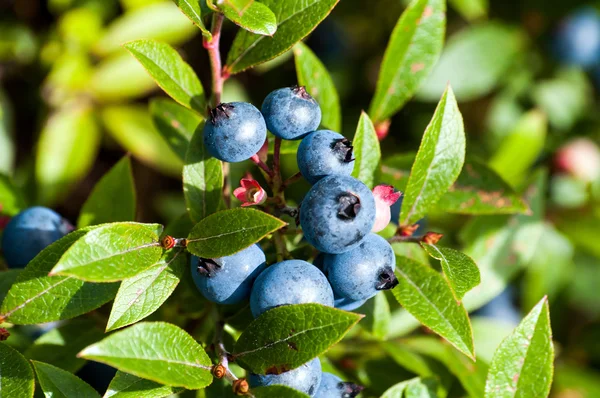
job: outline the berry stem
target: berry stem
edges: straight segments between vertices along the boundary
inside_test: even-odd
[[[218,360],[218,365],[213,367],[213,371],[217,366],[225,369],[225,373],[222,377],[232,382],[233,383],[238,380],[234,373],[230,370],[229,365],[229,354],[226,349],[224,343],[223,337],[225,324],[224,320],[220,318],[217,311],[217,318],[215,326],[214,345],[216,353]]]
[[[296,182],[300,180],[302,178],[302,174],[299,172],[296,173],[284,181],[283,184],[282,188],[284,189]]]
[[[259,167],[268,175],[270,181],[274,176],[273,172],[269,167],[269,166],[262,161],[257,154],[255,154],[249,159],[253,162]]]
[[[211,107],[217,106],[221,101],[221,96],[223,88],[224,79],[222,68],[222,64],[219,45],[220,43],[221,30],[224,18],[223,14],[215,12],[213,13],[211,29],[212,38],[209,42],[204,41],[204,46],[208,51],[211,69],[212,81]]]

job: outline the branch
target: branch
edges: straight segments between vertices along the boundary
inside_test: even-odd
[[[221,30],[224,18],[223,14],[215,12],[213,13],[211,29],[212,37],[210,41],[203,40],[203,45],[208,51],[211,69],[212,81],[212,87],[211,104],[213,108],[220,103],[223,89],[224,77],[222,71],[222,65],[219,45],[220,43]]]

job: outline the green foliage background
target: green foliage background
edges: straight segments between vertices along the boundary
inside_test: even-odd
[[[487,371],[501,366],[492,354],[516,325],[471,314],[476,363],[469,361],[473,348],[466,315],[453,313],[450,331],[441,332],[433,309],[419,322],[450,339],[457,349],[422,330],[410,312],[414,283],[431,275],[433,308],[455,298],[472,314],[507,288],[515,292],[515,306],[525,320],[513,336],[518,340],[531,333],[548,354],[546,329],[550,315],[555,357],[552,397],[595,397],[600,395],[600,298],[600,180],[587,184],[556,170],[553,161],[557,149],[576,136],[600,142],[597,75],[559,64],[550,51],[551,36],[561,18],[584,2],[453,0],[448,3],[445,41],[440,60],[434,62],[442,43],[426,41],[441,29],[434,23],[413,40],[426,40],[419,53],[401,41],[411,32],[393,29],[409,2],[397,0],[341,0],[331,13],[301,44],[272,60],[238,74],[264,53],[236,61],[225,85],[223,101],[246,100],[258,106],[271,90],[298,83],[323,90],[317,96],[325,114],[322,124],[355,140],[360,165],[353,174],[371,186],[385,182],[405,191],[419,191],[419,181],[408,181],[408,174],[435,161],[435,148],[415,154],[449,81],[453,90],[445,95],[434,118],[439,123],[456,114],[452,100],[455,95],[466,130],[466,169],[477,174],[460,173],[461,165],[445,165],[446,181],[457,179],[457,186],[483,181],[490,191],[505,191],[503,206],[490,205],[490,199],[447,187],[426,191],[427,198],[441,198],[434,209],[412,196],[399,218],[411,224],[426,216],[427,230],[444,233],[443,251],[417,245],[393,244],[397,254],[409,258],[398,289],[380,296],[357,312],[367,315],[323,359],[324,369],[366,385],[365,396],[379,396],[395,384],[397,391],[420,390],[434,376],[439,397],[494,396],[486,382]],[[192,24],[171,1],[154,0],[23,0],[0,3],[0,197],[0,214],[13,215],[24,203],[50,205],[81,228],[114,220],[164,224],[171,236],[186,237],[195,223],[205,220],[194,239],[211,239],[222,223],[206,218],[223,206],[217,193],[208,210],[193,208],[194,193],[219,185],[221,164],[207,159],[203,149],[186,150],[201,116],[170,101],[135,58],[158,45],[139,42],[121,45],[139,39],[156,39],[174,46],[181,57],[168,48],[157,49],[176,58],[165,69],[182,70],[186,61],[199,79],[163,80],[161,86],[179,103],[202,113],[206,105],[204,97],[188,95],[210,91],[210,70],[201,35],[209,36],[201,20]],[[65,260],[57,270],[55,259],[39,258],[24,272],[49,284],[50,269],[66,281],[57,288],[56,314],[22,315],[14,310],[15,323],[34,324],[93,312],[35,340],[32,326],[11,326],[11,338],[0,345],[2,358],[12,358],[16,350],[34,361],[33,371],[44,389],[73,376],[60,370],[75,372],[86,363],[73,355],[101,339],[103,329],[119,329],[147,316],[180,326],[205,343],[214,332],[205,317],[212,315],[186,276],[187,265],[171,251],[162,256],[156,246],[142,252],[153,266],[139,273],[124,258],[123,267],[131,272],[130,284],[176,292],[153,296],[161,309],[131,308],[123,284],[105,283],[123,279],[103,272],[102,259],[91,259],[84,269]],[[471,257],[480,269],[482,284],[471,292],[472,276],[451,277],[451,288],[439,295],[435,284],[446,284],[436,269],[450,275],[445,258],[468,269]],[[247,212],[248,221],[265,226],[256,237],[240,236],[230,243],[242,247],[277,229],[279,221]],[[379,84],[394,88],[393,99],[377,88],[380,65],[401,56],[415,60],[402,71],[383,69]],[[7,270],[0,279],[3,310],[19,307],[17,293],[6,294],[17,275]],[[120,226],[79,229],[80,241],[61,241],[78,259],[77,247],[106,229],[118,235]],[[221,40],[224,62],[227,50],[255,36],[236,37],[237,26],[226,20]],[[160,232],[155,224],[138,225],[146,232],[122,248],[156,242]],[[282,169],[285,177],[297,172],[293,144],[282,148]],[[426,7],[441,11],[444,1],[422,1],[405,18],[414,25]],[[212,245],[190,246],[190,251],[207,257],[223,254],[223,241]],[[94,299],[69,306],[68,285],[79,287]],[[298,203],[309,185],[302,181],[286,193],[290,203]],[[110,342],[103,340],[105,351],[82,356],[112,364]],[[433,128],[425,135],[436,142],[459,142],[461,134],[444,136]],[[231,164],[232,182],[237,183],[251,165]],[[389,131],[379,150],[374,133],[390,118]],[[62,338],[73,331],[86,330],[68,350]],[[550,369],[551,358],[540,355],[528,366]],[[122,186],[121,197],[103,196],[102,186]],[[229,313],[228,322],[242,330],[250,321]],[[164,396],[181,390],[145,381]],[[268,35],[274,26],[268,21],[250,28]],[[166,374],[152,380],[181,387]],[[244,26],[235,10],[226,10],[225,16]],[[41,348],[47,344],[58,348],[65,358]],[[519,354],[506,349],[504,366]],[[127,386],[128,373],[118,372],[116,380]],[[111,313],[110,301],[116,296],[114,305],[127,314]],[[197,383],[182,386],[198,389],[205,381],[200,373]],[[532,389],[523,396],[539,397],[546,393]],[[261,2],[276,10],[278,0]],[[247,361],[262,370],[259,358]],[[547,294],[549,307],[537,303]],[[14,183],[23,194],[9,193]],[[313,77],[328,72],[332,79]],[[145,279],[161,274],[150,285]],[[394,50],[384,55],[388,41]],[[86,390],[73,380],[68,385]],[[289,32],[301,37],[297,26]],[[211,388],[218,395],[218,381]]]

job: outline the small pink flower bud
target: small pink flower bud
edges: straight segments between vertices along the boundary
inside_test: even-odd
[[[373,194],[375,199],[376,209],[376,217],[372,232],[378,232],[384,229],[389,223],[391,219],[391,214],[390,207],[399,199],[402,194],[401,192],[394,192],[393,186],[387,185],[378,185],[373,190]]]
[[[587,138],[578,138],[569,142],[558,151],[555,158],[555,164],[559,170],[564,171],[581,180],[588,182],[592,182],[600,178],[600,149],[597,144]]]
[[[240,182],[241,187],[236,188],[233,193],[236,198],[242,202],[242,207],[244,207],[261,204],[265,202],[267,198],[266,192],[255,179],[243,178]]]

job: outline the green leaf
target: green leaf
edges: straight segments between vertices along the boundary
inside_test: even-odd
[[[541,169],[531,178],[531,183],[526,186],[523,197],[531,210],[531,214],[519,214],[511,216],[482,216],[475,218],[462,229],[460,239],[464,244],[464,252],[475,261],[479,268],[481,275],[481,284],[466,295],[464,301],[465,307],[470,311],[477,309],[491,300],[502,292],[510,281],[525,267],[529,265],[534,257],[543,232],[544,199],[547,191],[546,187],[547,173]]]
[[[173,387],[167,386],[126,373],[119,371],[117,371],[108,388],[103,398],[137,398],[141,397],[148,398],[157,398],[168,397],[183,391],[185,389],[178,387]]]
[[[485,380],[488,369],[487,365],[483,362],[479,360],[474,363],[454,348],[436,338],[425,336],[416,337],[402,340],[402,344],[405,349],[409,349],[432,358],[441,363],[458,379],[467,393],[472,397],[483,397],[485,385]]]
[[[467,160],[460,175],[455,183],[437,204],[436,208],[441,211],[459,214],[481,215],[488,214],[506,214],[523,213],[527,211],[528,207],[510,185],[503,180],[498,174],[483,163],[475,160]]]
[[[146,164],[174,176],[181,177],[182,162],[161,136],[159,132],[155,129],[151,118],[146,107],[130,105],[115,105],[106,107],[103,109],[101,114],[102,120],[108,132],[119,144],[141,161]]]
[[[38,186],[38,201],[45,204],[52,204],[65,197],[71,188],[85,176],[93,165],[100,143],[100,131],[98,127],[91,107],[80,103],[76,105],[66,107],[51,115],[42,130],[37,146],[35,173]]]
[[[249,7],[253,4],[254,0],[224,0],[224,2],[236,12],[240,15],[243,15]]]
[[[177,326],[162,322],[141,322],[121,331],[112,334],[101,341],[84,349],[79,355],[84,358],[104,363],[124,372],[171,386],[179,386],[189,389],[197,389],[204,388],[212,382],[212,376],[210,372],[211,361],[202,348],[191,336]]]
[[[488,93],[495,88],[506,75],[508,70],[519,58],[525,47],[525,35],[517,29],[494,22],[488,22],[470,26],[451,37],[433,71],[417,94],[418,99],[429,101],[436,101],[449,82],[455,91],[457,98],[461,101],[469,101],[480,97]]]
[[[183,15],[175,4],[168,2],[160,2],[129,11],[114,20],[107,28],[106,32],[94,47],[94,51],[97,55],[104,56],[121,49],[122,45],[133,40],[146,39],[160,40],[175,45],[182,43],[194,35],[197,31],[195,26]]]
[[[100,103],[123,101],[144,96],[155,90],[157,86],[155,82],[140,63],[127,52],[120,52],[100,61],[95,67],[89,82],[89,90],[91,95]]]
[[[2,89],[0,89],[0,173],[12,174],[16,155],[14,137],[14,133],[13,110],[11,104]],[[4,34],[6,34],[7,26],[3,26]]]
[[[254,1],[241,13],[230,4],[226,2],[219,3],[218,7],[225,16],[228,19],[247,31],[260,35],[273,36],[277,30],[277,18],[273,12],[266,5]]]
[[[188,213],[192,221],[199,222],[219,209],[222,199],[223,185],[224,187],[223,165],[221,161],[211,156],[208,152],[204,145],[203,136],[203,123],[197,127],[197,129],[192,138],[186,155],[186,159],[183,171],[183,189]]]
[[[210,31],[206,27],[202,19],[202,14],[199,0],[172,0],[186,16],[201,30],[202,34],[209,42],[212,38]]]
[[[318,103],[322,112],[321,124],[327,128],[336,131],[340,131],[341,127],[341,110],[338,93],[330,74],[322,63],[307,45],[300,42],[294,46],[293,50],[298,84],[305,87],[309,93]]]
[[[309,0],[301,2],[292,2],[276,0],[265,0],[261,3],[268,7],[277,17],[277,30],[272,37],[262,36],[243,30],[239,31],[235,38],[227,58],[226,70],[232,74],[238,73],[255,65],[268,61],[285,52],[306,36],[328,15],[339,0]]]
[[[489,5],[487,0],[449,0],[449,2],[455,10],[461,14],[466,20],[472,21],[477,19],[486,17],[488,12]]]
[[[394,115],[414,94],[429,74],[441,53],[444,39],[446,22],[445,13],[446,7],[445,0],[414,0],[403,13],[396,24],[385,52],[377,84],[376,92],[371,104],[369,112],[376,124]]]
[[[259,241],[267,235],[283,227],[286,223],[262,211],[245,208],[237,208],[217,212],[205,218],[194,226],[188,237],[188,251],[197,256],[207,258],[216,258],[230,255],[242,250]]]
[[[559,130],[566,131],[570,130],[590,110],[593,103],[593,89],[587,76],[584,70],[576,67],[557,71],[554,79],[537,82],[533,88],[531,95],[534,102],[547,116],[552,126]]]
[[[427,379],[415,378],[401,382],[391,387],[385,391],[381,398],[399,398],[403,397],[408,398],[437,398],[438,396],[436,392],[437,384],[435,380],[429,378]]]
[[[479,270],[473,260],[465,254],[459,251],[450,248],[422,243],[421,245],[426,252],[432,257],[440,261],[444,274],[448,281],[454,295],[457,301],[461,301],[465,294],[480,283],[480,275]]]
[[[521,119],[516,127],[501,143],[499,147],[489,162],[490,167],[494,170],[508,182],[514,186],[520,184],[525,176],[527,171],[535,162],[543,149],[547,133],[547,120],[545,115],[536,109],[525,114]]]
[[[416,380],[410,381],[406,387],[405,394],[404,393],[405,398],[438,398],[436,391],[437,383],[434,379],[418,379]]]
[[[9,322],[16,324],[35,324],[72,318],[91,311],[99,307],[114,298],[118,288],[118,284],[98,284],[88,283],[71,277],[61,276],[47,276],[65,252],[79,239],[83,238],[92,228],[75,231],[55,242],[38,254],[19,275],[2,303],[1,312]]]
[[[309,396],[299,391],[283,385],[273,385],[264,387],[252,388],[251,392],[255,398],[278,398],[282,397],[291,398],[308,398]]]
[[[400,221],[402,225],[414,224],[425,215],[438,201],[452,185],[459,175],[464,162],[466,145],[463,121],[451,87],[449,85],[438,105],[434,115],[424,134],[416,159],[412,167],[401,210]]]
[[[236,343],[233,354],[237,362],[254,373],[260,374],[273,373],[277,374],[297,367],[322,354],[339,341],[362,317],[361,315],[343,311],[317,304],[299,304],[278,307],[268,311],[253,321],[242,334]]]
[[[1,304],[11,287],[15,282],[18,276],[22,270],[20,269],[8,269],[8,270],[0,272],[0,302]]]
[[[362,111],[352,143],[354,148],[355,163],[352,176],[362,181],[366,185],[371,189],[375,184],[375,175],[379,168],[381,157],[381,153],[379,141],[374,127],[368,115]]]
[[[16,350],[3,343],[0,343],[0,384],[3,397],[20,398],[32,398],[34,394],[34,386],[35,382],[33,372],[27,360]]]
[[[396,154],[383,160],[380,170],[376,176],[376,178],[379,182],[394,186],[397,189],[401,191],[405,191],[410,174],[410,169],[416,157],[416,153],[408,152],[410,153]]]
[[[471,325],[466,311],[462,304],[457,303],[449,286],[440,274],[431,268],[404,257],[397,257],[396,275],[398,276],[399,285],[391,291],[401,305],[424,325],[447,340],[459,350],[471,358],[475,358]]]
[[[130,158],[126,156],[110,169],[95,186],[82,208],[77,224],[79,228],[86,227],[86,226],[118,221],[134,221],[136,213],[136,195],[131,166]],[[114,202],[115,198],[118,198],[118,206]]]
[[[202,113],[206,112],[206,102],[202,84],[189,64],[184,61],[174,48],[165,43],[151,40],[136,40],[138,41],[127,42],[124,46],[144,67],[162,89],[175,100],[181,104]]]
[[[573,257],[575,252],[575,248],[569,239],[556,230],[552,224],[548,223],[544,223],[541,237],[535,251],[531,258],[531,263],[526,271],[525,277],[523,281],[523,285],[521,302],[523,307],[527,308],[531,308],[542,298],[547,294],[549,300],[553,300],[561,291],[566,285],[574,285],[571,275],[575,271],[573,265]]]
[[[72,276],[83,280],[97,282],[109,282],[116,281],[131,277],[150,267],[158,261],[163,251],[156,232],[158,225],[123,222],[102,225],[90,231],[73,244],[60,259],[51,271],[50,275],[61,275]]]
[[[379,340],[385,340],[388,331],[390,318],[390,308],[385,294],[377,294],[373,298],[368,300],[361,309],[365,312],[365,317],[363,321],[360,325],[372,335]]]
[[[72,397],[85,398],[99,398],[100,396],[91,386],[78,377],[71,373],[51,365],[41,362],[35,361],[31,361],[35,369],[39,383],[43,392],[46,397],[57,398],[68,398]]]
[[[20,189],[16,187],[16,186],[10,177],[0,174],[0,204],[1,202],[0,214],[11,216],[15,215],[27,207]]]
[[[202,123],[203,119],[196,113],[166,98],[154,98],[150,100],[149,110],[156,129],[178,157],[183,163],[185,161],[186,153],[195,130]]]
[[[77,353],[87,346],[99,340],[103,337],[103,332],[98,328],[94,322],[88,319],[77,319],[60,326],[45,333],[41,336],[24,352],[24,356],[28,359],[44,362],[53,365],[69,372],[75,373],[86,363],[85,359],[77,358]]]
[[[505,339],[498,348],[491,363],[485,389],[485,397],[495,398],[510,397],[545,397],[549,394],[552,381],[554,354],[548,304],[547,298],[543,298],[523,320],[510,336]]]
[[[381,344],[382,348],[396,363],[409,371],[422,377],[432,376],[434,374],[431,366],[425,358],[411,349],[407,348],[404,342],[392,341],[388,341]]]
[[[180,250],[170,250],[164,254],[158,263],[133,277],[123,280],[115,298],[106,329],[108,331],[123,327],[141,320],[154,312],[166,301],[176,288],[185,270],[187,263],[185,254]]]

